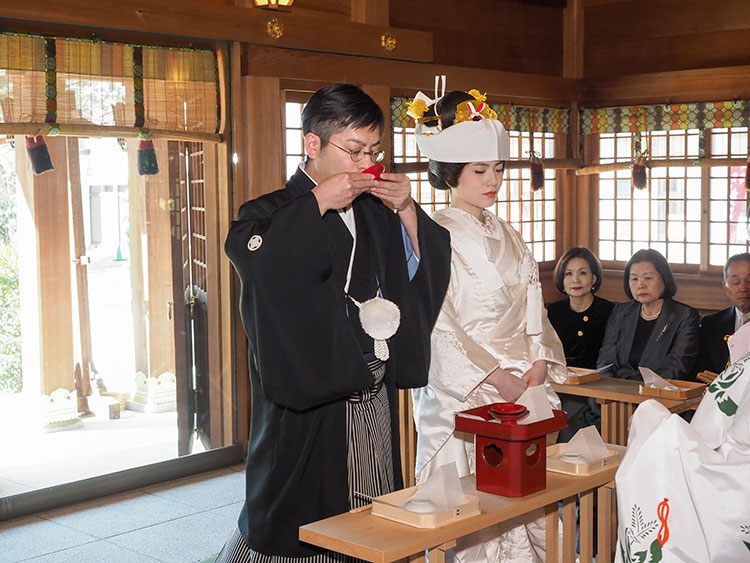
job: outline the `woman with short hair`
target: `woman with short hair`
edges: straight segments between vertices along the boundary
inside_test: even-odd
[[[595,368],[610,313],[615,304],[595,295],[602,282],[602,269],[599,261],[592,251],[585,247],[572,247],[558,261],[553,274],[554,283],[559,292],[567,296],[548,305],[548,317],[562,342],[568,366],[583,368]],[[568,427],[559,432],[558,441],[568,442],[579,429],[592,425],[599,426],[600,416],[589,406],[587,398],[564,394],[561,397],[563,410],[568,414]]]
[[[614,306],[612,302],[595,295],[602,283],[602,269],[599,260],[587,247],[573,247],[562,256],[555,267],[553,279],[556,289],[566,297],[548,305],[548,316],[563,344],[567,366],[587,368],[595,368],[608,318]]]
[[[699,348],[699,314],[694,308],[673,300],[677,287],[667,260],[655,249],[642,249],[635,253],[625,267],[624,276],[624,290],[630,300],[616,305],[610,316],[597,362],[598,368],[611,363],[616,371],[616,377],[642,381],[639,366],[648,367],[662,377],[672,379],[689,379]]]

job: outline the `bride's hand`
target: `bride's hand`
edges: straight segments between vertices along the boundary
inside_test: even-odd
[[[507,402],[515,402],[527,388],[527,383],[507,370],[499,367],[488,375],[485,381],[495,387],[503,399]]]
[[[543,384],[546,378],[547,372],[547,362],[544,360],[538,360],[533,363],[531,368],[523,374],[522,379],[530,387],[537,386]]]

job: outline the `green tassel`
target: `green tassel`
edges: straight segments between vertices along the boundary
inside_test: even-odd
[[[25,142],[27,151],[32,167],[33,172],[36,176],[47,171],[54,170],[54,168],[49,151],[43,136],[29,137],[27,135]]]
[[[137,151],[137,166],[139,175],[154,175],[159,173],[159,168],[153,142],[152,140],[138,140]]]

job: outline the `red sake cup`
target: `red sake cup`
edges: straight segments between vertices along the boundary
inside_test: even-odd
[[[490,405],[488,409],[488,413],[490,417],[501,422],[513,424],[528,414],[528,409],[523,405],[512,403],[506,403],[502,402]]]
[[[375,164],[362,172],[365,173],[374,175],[376,180],[380,180],[381,175],[384,171],[384,166],[380,164]]]

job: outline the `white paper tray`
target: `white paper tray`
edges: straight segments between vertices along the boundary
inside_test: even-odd
[[[589,463],[575,463],[562,460],[556,457],[567,444],[563,443],[559,443],[547,447],[547,470],[558,473],[577,476],[588,476],[597,473],[613,466],[619,465],[621,458],[620,452],[611,444],[607,444],[607,448],[609,452],[609,456],[595,462]]]
[[[416,492],[419,487],[415,486],[378,497],[373,499],[372,514],[379,517],[420,528],[435,528],[473,516],[480,513],[478,497],[471,495],[464,495],[466,502],[460,506],[434,513],[419,513],[410,511],[398,506],[403,504]]]

